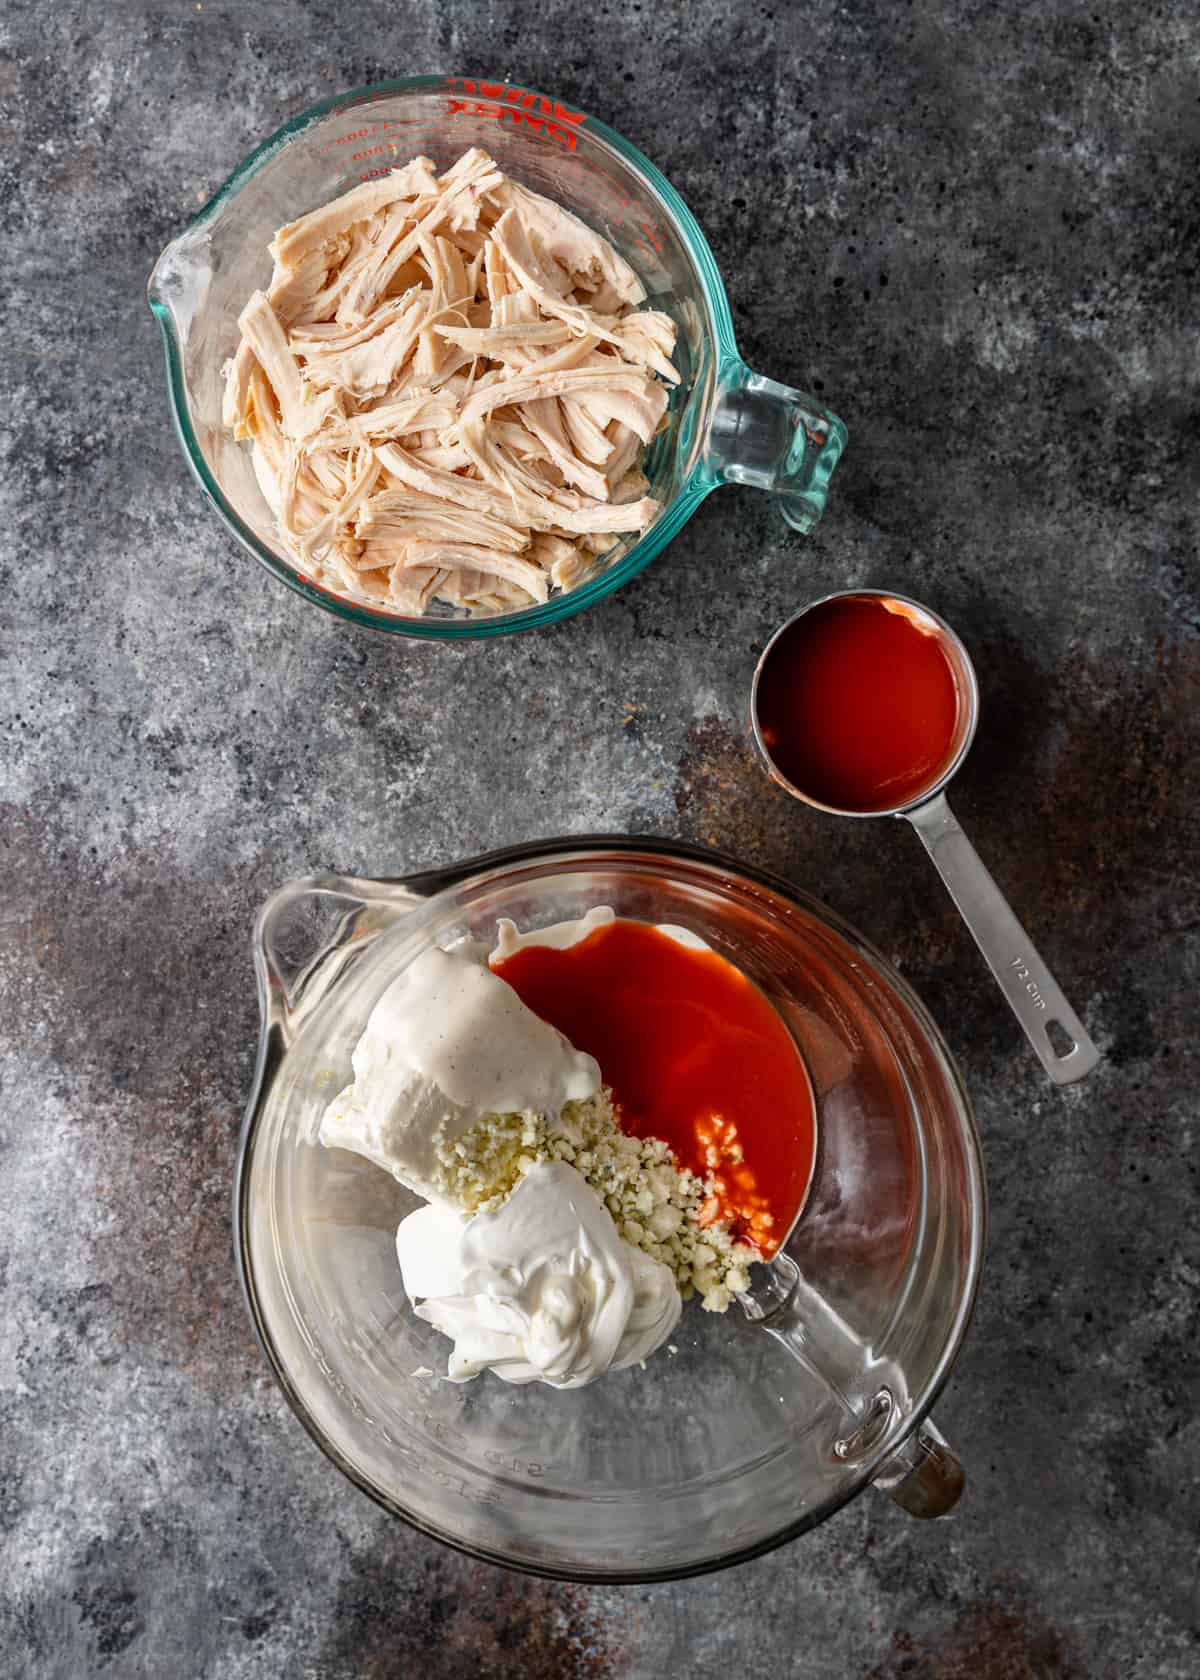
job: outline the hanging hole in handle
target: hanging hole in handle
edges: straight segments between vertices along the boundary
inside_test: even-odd
[[[1058,1019],[1050,1019],[1045,1024],[1046,1033],[1054,1053],[1061,1059],[1065,1059],[1074,1053],[1077,1048],[1076,1041]]]

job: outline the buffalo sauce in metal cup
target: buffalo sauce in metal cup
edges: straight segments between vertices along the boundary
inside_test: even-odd
[[[818,603],[785,626],[764,652],[755,684],[754,722],[762,748],[778,778],[807,801],[842,814],[883,814],[915,803],[942,780],[961,744],[963,697],[938,624],[919,607],[887,595],[866,593],[836,596]]]

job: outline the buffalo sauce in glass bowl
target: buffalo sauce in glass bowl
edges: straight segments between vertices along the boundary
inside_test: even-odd
[[[805,1199],[815,1164],[815,1108],[809,1076],[791,1032],[769,999],[736,966],[683,931],[618,918],[565,948],[529,944],[491,965],[534,1012],[560,1030],[575,1048],[593,1055],[612,1094],[621,1127],[628,1135],[661,1139],[671,1148],[680,1166],[711,1180],[712,1194],[705,1208],[706,1221],[727,1223],[734,1238],[752,1245],[768,1260],[785,1239]]]

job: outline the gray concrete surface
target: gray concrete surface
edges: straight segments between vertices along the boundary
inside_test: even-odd
[[[439,4],[10,3],[0,18],[3,429],[0,1074],[0,1672],[12,1677],[390,1677],[779,1675],[814,1680],[1187,1680],[1198,1673],[1197,892],[1197,335],[1200,16],[1186,0],[744,6],[444,0]],[[588,1590],[527,1580],[453,1556],[387,1519],[322,1462],[274,1390],[245,1322],[230,1261],[227,1194],[256,1035],[248,936],[254,906],[283,878],[324,864],[384,874],[537,834],[603,828],[697,837],[788,874],[850,917],[902,965],[946,1028],[978,1104],[993,1198],[990,1261],[977,1322],[939,1416],[968,1459],[970,1492],[950,1522],[921,1528],[867,1496],[808,1539],[725,1576],[652,1589]],[[823,527],[801,541],[749,490],[716,495],[650,573],[587,616],[517,641],[441,649],[355,634],[291,596],[238,551],[201,504],[171,434],[145,280],[158,249],[257,140],[319,95],[393,74],[435,70],[509,74],[603,115],[657,160],[698,212],[726,276],[744,353],[756,368],[824,394],[853,433]],[[1051,1092],[907,830],[806,817],[766,788],[745,743],[744,695],[757,648],[802,597],[857,582],[892,583],[930,601],[963,630],[980,668],[985,718],[957,797],[961,815],[1107,1054],[1084,1088]]]

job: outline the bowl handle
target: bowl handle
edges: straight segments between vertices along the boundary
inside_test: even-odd
[[[579,842],[565,840],[551,847],[534,845],[514,847],[400,877],[368,878],[326,873],[287,882],[266,900],[255,919],[253,949],[264,1040],[277,1037],[286,1048],[302,1019],[326,993],[348,963],[361,954],[365,944],[433,896],[498,863],[515,861],[551,850],[578,849]]]
[[[824,510],[830,478],[848,438],[844,423],[806,394],[755,373],[735,356],[722,365],[706,446],[704,469],[710,487],[722,483],[746,484],[778,494],[785,520],[803,534],[815,527]]]
[[[927,1419],[904,1440],[876,1477],[874,1485],[886,1493],[909,1514],[920,1519],[934,1519],[948,1514],[958,1502],[965,1487],[965,1472],[961,1461],[931,1419]]]
[[[879,1357],[804,1274],[790,1255],[781,1251],[763,1269],[755,1268],[750,1289],[737,1297],[745,1315],[772,1336],[826,1391],[841,1414],[832,1456],[849,1468],[876,1454],[902,1423],[907,1406],[907,1385],[898,1366]],[[956,1505],[965,1485],[963,1466],[935,1425],[926,1418],[891,1448],[871,1480],[912,1516],[929,1519],[947,1514]]]
[[[297,879],[276,890],[261,907],[254,924],[253,949],[263,1033],[281,1038],[284,1046],[292,1041],[300,1022],[325,995],[349,961],[361,954],[363,946],[422,902],[429,894],[413,888],[402,880],[377,880],[328,874]]]

